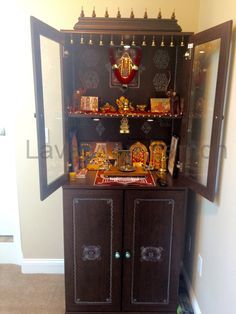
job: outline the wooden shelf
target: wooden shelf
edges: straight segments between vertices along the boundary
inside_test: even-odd
[[[144,118],[149,119],[147,118],[154,119],[181,119],[183,115],[181,114],[177,114],[163,113],[165,114],[146,112],[131,112],[123,114],[117,112],[113,113],[92,112],[91,112],[78,112],[74,113],[68,113],[68,117],[77,118],[90,118],[94,119],[99,118],[120,118],[124,117],[133,118]]]

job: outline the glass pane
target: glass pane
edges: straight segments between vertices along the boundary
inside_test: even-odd
[[[41,35],[40,37],[42,75],[43,95],[44,110],[45,128],[45,138],[46,146],[45,150],[47,173],[47,184],[51,183],[64,174],[64,165],[63,136],[63,118],[62,95],[61,67],[60,54],[60,44]]]
[[[192,76],[190,101],[189,112],[189,119],[187,133],[187,145],[185,171],[185,175],[190,177],[199,183],[206,186],[207,184],[207,177],[209,162],[209,158],[213,118],[216,89],[218,66],[219,66],[220,38],[200,45],[196,45],[194,49],[193,71]]]

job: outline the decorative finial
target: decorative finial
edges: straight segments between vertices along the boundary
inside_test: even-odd
[[[130,18],[134,18],[134,16],[133,7],[131,10]]]
[[[95,7],[93,7],[92,17],[95,18],[96,16]]]
[[[147,13],[147,9],[145,9],[144,18],[147,19],[148,17]]]
[[[83,17],[85,16],[84,12],[83,7],[81,7],[81,10],[80,17],[84,18]]]
[[[175,14],[175,10],[174,8],[172,15],[171,14],[171,19],[175,19],[176,18]]]
[[[108,9],[107,7],[105,13],[105,18],[109,18]]]
[[[117,18],[121,18],[121,16],[120,9],[118,7]]]
[[[158,17],[156,18],[161,19],[162,19],[162,16],[161,9],[159,9]]]

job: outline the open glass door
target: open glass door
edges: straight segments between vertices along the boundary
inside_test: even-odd
[[[34,79],[35,87],[36,118],[37,122],[38,149],[38,153],[40,180],[40,195],[42,201],[66,181],[66,149],[64,145],[65,132],[64,121],[63,83],[62,64],[61,58],[64,36],[58,31],[33,17],[31,17],[32,48],[33,52]]]
[[[220,150],[221,126],[222,125],[228,64],[232,26],[232,21],[230,21],[194,35],[189,39],[192,47],[190,53],[192,65],[192,71],[190,81],[187,110],[186,115],[186,127],[184,131],[183,177],[190,188],[210,200],[214,201],[216,186],[219,154]]]

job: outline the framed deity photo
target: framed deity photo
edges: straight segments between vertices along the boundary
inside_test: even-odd
[[[98,97],[90,96],[81,96],[80,106],[80,110],[83,111],[88,111],[97,112],[98,110]]]
[[[177,151],[177,147],[179,138],[176,136],[172,136],[170,148],[168,164],[168,170],[171,176],[173,176],[174,172],[176,157]]]

